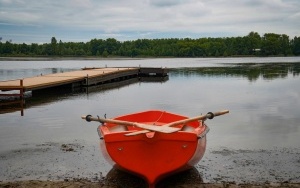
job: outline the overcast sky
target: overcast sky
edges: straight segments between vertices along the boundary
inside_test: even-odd
[[[10,40],[15,43],[49,43],[53,35],[58,40],[65,42],[71,41],[78,42],[86,42],[96,38],[101,39],[114,38],[120,41],[132,40],[145,38],[149,39],[164,38],[179,38],[228,37],[246,36],[252,31],[258,32],[261,36],[266,33],[287,34],[291,40],[295,36],[300,36],[300,0],[0,0],[0,36],[3,42]]]

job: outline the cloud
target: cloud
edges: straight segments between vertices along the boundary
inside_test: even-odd
[[[168,7],[177,5],[182,4],[185,2],[189,2],[188,1],[180,0],[162,0],[164,1],[160,0],[149,0],[148,3],[153,6],[158,7]]]
[[[69,6],[82,9],[86,8],[86,9],[88,8],[92,8],[93,6],[91,1],[89,0],[69,0],[68,5],[71,5]]]
[[[290,35],[292,37],[300,35],[299,21],[300,9],[300,1],[296,0],[233,0],[229,1],[225,0],[142,0],[138,1],[130,0],[63,0],[59,1],[47,0],[35,1],[37,0],[0,0],[0,22],[1,23],[0,33],[7,32],[8,28],[2,29],[8,25],[17,25],[18,29],[2,35],[27,34],[22,32],[29,32],[29,27],[36,32],[44,32],[45,28],[51,28],[47,35],[69,36],[73,39],[77,37],[89,40],[98,36],[117,36],[119,40],[134,39],[143,37],[147,38],[160,38],[166,36],[182,37],[187,36],[206,37],[243,36],[254,30],[262,34],[270,32]]]

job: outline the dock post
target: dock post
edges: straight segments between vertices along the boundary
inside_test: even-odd
[[[20,79],[20,90],[19,88],[20,94],[20,99],[23,99],[24,97],[24,92],[23,83],[23,79]]]
[[[89,75],[87,73],[86,80],[86,85],[89,86]]]
[[[21,105],[21,116],[24,116],[24,106],[25,100],[23,99],[21,99],[20,103],[21,103],[20,107]]]
[[[86,88],[85,86],[87,97],[89,93],[88,89],[89,91],[89,75],[87,73],[86,80]]]
[[[20,91],[19,89],[20,93],[20,104],[21,112],[21,116],[24,116],[24,105],[25,101],[24,96],[24,92],[23,83],[23,79],[20,79]]]

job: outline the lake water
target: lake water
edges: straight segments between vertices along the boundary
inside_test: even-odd
[[[220,174],[226,174],[223,179],[236,181],[242,178],[244,182],[251,181],[276,181],[276,177],[269,174],[263,178],[252,169],[252,176],[244,177],[250,170],[240,169],[240,174],[229,169],[242,167],[231,161],[256,161],[256,171],[278,171],[279,180],[297,182],[300,178],[300,84],[300,57],[287,57],[283,58],[245,58],[145,59],[84,60],[38,61],[0,61],[0,80],[14,79],[58,72],[75,70],[85,67],[126,67],[131,66],[154,67],[171,67],[168,80],[153,82],[144,82],[134,81],[130,84],[103,90],[97,89],[88,93],[80,92],[27,98],[24,116],[20,116],[20,111],[0,114],[0,181],[22,179],[55,179],[60,177],[106,175],[111,168],[104,160],[98,148],[98,136],[96,131],[97,123],[88,123],[79,118],[83,115],[89,114],[102,116],[106,114],[108,118],[130,113],[152,109],[158,109],[172,112],[192,117],[212,111],[228,109],[230,113],[206,122],[210,128],[207,139],[207,151],[203,160],[196,167],[201,174],[204,180],[209,182],[216,181]],[[262,159],[268,160],[269,156],[279,156],[281,158],[272,162],[276,163],[281,162],[283,166],[264,166]],[[68,144],[78,149],[77,153],[62,153],[62,144]],[[281,176],[282,171],[293,176]]]

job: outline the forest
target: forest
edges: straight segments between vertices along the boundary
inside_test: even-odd
[[[101,39],[93,39],[88,42],[64,42],[53,37],[50,39],[49,43],[39,44],[35,43],[29,44],[24,43],[20,44],[13,43],[9,41],[4,42],[0,40],[0,56],[5,57],[46,57],[50,56],[57,57],[72,57],[76,56],[89,57],[224,57],[247,56],[300,56],[300,37],[295,37],[291,39],[285,34],[266,33],[262,37],[256,32],[251,31],[247,36],[241,37],[211,38],[200,38],[196,39],[186,38],[145,39],[140,39],[129,41],[119,41],[113,38]]]

